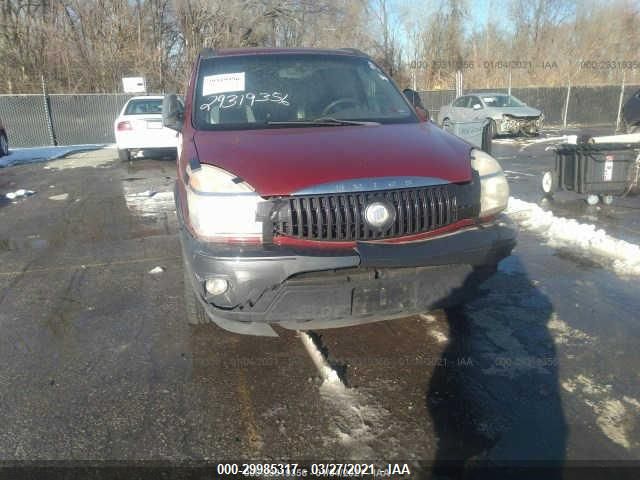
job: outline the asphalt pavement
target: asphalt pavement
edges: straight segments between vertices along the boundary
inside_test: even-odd
[[[566,463],[585,460],[638,460],[640,456],[640,328],[637,278],[624,277],[571,251],[554,249],[533,233],[522,231],[514,254],[501,263],[498,273],[483,284],[478,298],[464,307],[362,326],[310,332],[316,346],[340,378],[339,385],[324,381],[300,333],[280,329],[278,338],[235,336],[212,325],[190,326],[185,323],[181,260],[173,202],[174,160],[158,158],[119,162],[114,149],[101,149],[45,163],[0,169],[0,194],[22,188],[36,192],[0,206],[0,460],[322,460],[337,459],[424,462],[438,466],[453,460],[548,460]],[[554,162],[542,139],[558,132],[546,132],[542,138],[497,141],[493,152],[508,173],[513,197],[539,203],[539,175]],[[562,196],[543,205],[557,215],[595,224],[613,236],[640,245],[640,198],[625,198],[610,206],[588,207],[580,197]]]

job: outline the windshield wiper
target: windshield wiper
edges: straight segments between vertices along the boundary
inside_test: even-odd
[[[290,121],[267,121],[266,125],[283,126],[298,126],[296,125],[305,126],[342,126],[357,125],[361,126],[366,125],[379,125],[379,122],[349,120],[333,118],[334,117],[321,117],[312,120]]]

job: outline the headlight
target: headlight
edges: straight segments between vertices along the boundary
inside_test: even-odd
[[[506,208],[509,196],[509,187],[505,176],[498,162],[491,156],[482,150],[473,149],[471,152],[471,165],[479,173],[481,185],[481,198],[480,217],[486,217],[497,214]]]
[[[187,190],[187,199],[190,222],[195,232],[200,236],[214,239],[218,238],[244,240],[254,240],[262,238],[262,223],[256,221],[257,206],[261,199],[248,184],[222,169],[208,165],[201,165],[199,169],[192,171],[187,167],[189,182]]]

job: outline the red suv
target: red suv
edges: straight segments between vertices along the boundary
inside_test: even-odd
[[[399,317],[461,302],[475,286],[494,271],[498,262],[512,251],[517,233],[508,219],[500,214],[507,204],[509,188],[500,166],[491,156],[427,121],[424,110],[415,108],[373,60],[356,50],[263,49],[203,50],[196,62],[183,105],[174,94],[166,96],[163,107],[163,125],[179,131],[175,196],[184,258],[187,311],[190,323],[213,322],[231,332],[276,336],[272,324],[291,329],[330,328]]]

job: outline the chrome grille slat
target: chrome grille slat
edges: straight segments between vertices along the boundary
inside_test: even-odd
[[[357,241],[399,237],[432,231],[458,221],[461,215],[464,219],[467,207],[464,199],[458,202],[456,184],[448,184],[415,188],[370,192],[337,193],[324,195],[307,195],[287,198],[287,207],[280,212],[280,220],[274,227],[274,235],[289,235],[303,239],[326,241]],[[384,230],[371,229],[364,219],[366,205],[378,199],[394,206],[395,220]],[[463,205],[461,212],[458,205]]]

